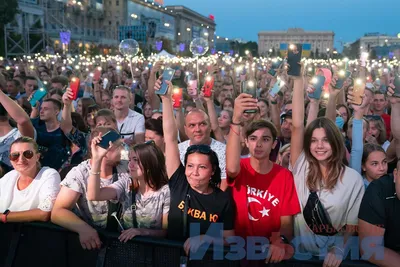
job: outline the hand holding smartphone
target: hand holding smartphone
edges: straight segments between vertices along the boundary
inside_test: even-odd
[[[273,97],[275,97],[277,93],[281,90],[282,86],[284,86],[285,82],[283,81],[278,77],[277,81],[275,83],[271,89],[270,90],[269,94]]]
[[[268,72],[271,76],[275,76],[276,74],[276,70],[280,68],[282,64],[282,60],[274,59],[272,62],[271,66]]]
[[[341,89],[343,87],[344,83],[347,79],[349,76],[350,78],[351,73],[350,71],[340,70],[338,73],[338,78],[334,87],[336,89]]]
[[[214,77],[212,76],[207,76],[205,80],[204,87],[203,86],[203,91],[204,97],[206,97],[208,98],[212,96],[212,92],[214,85]]]
[[[257,90],[255,81],[251,80],[247,81],[242,82],[242,93],[245,93],[250,95],[254,98],[258,97],[257,96]],[[255,113],[258,111],[256,110],[246,110],[243,112],[248,113]]]
[[[71,89],[73,93],[73,96],[71,100],[76,100],[78,97],[79,89],[80,85],[80,81],[79,78],[75,77],[72,77],[70,82],[70,86],[69,86]]]
[[[47,92],[43,87],[34,91],[34,92],[31,99],[29,101],[32,107],[36,107],[36,103],[41,101],[47,94]]]
[[[167,85],[166,81],[171,81],[174,76],[175,72],[175,70],[171,68],[166,68],[163,73],[162,76],[162,82],[160,90],[156,91],[155,93],[160,95],[164,95],[166,94],[168,89],[168,83]]]
[[[301,65],[300,65],[302,53],[302,45],[300,44],[290,44],[289,47],[287,59],[287,62],[289,66],[288,75],[293,76],[300,76],[301,72]]]
[[[353,99],[352,103],[356,105],[360,105],[362,104],[365,91],[365,87],[366,85],[364,81],[360,79],[356,79],[353,89]]]
[[[111,130],[112,131],[109,131],[102,136],[102,139],[97,145],[105,149],[108,149],[110,145],[110,142],[113,143],[121,138],[120,134],[115,131]]]
[[[174,109],[181,108],[182,98],[183,95],[182,90],[183,92],[182,88],[174,88],[173,91],[172,95],[173,103],[173,107]]]
[[[325,76],[320,75],[318,76],[314,76],[316,77],[312,78],[311,82],[314,88],[315,89],[313,93],[310,93],[308,94],[309,98],[315,99],[319,100],[321,98],[322,90],[323,86],[325,82]]]

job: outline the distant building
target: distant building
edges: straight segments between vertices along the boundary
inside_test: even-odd
[[[210,18],[206,16],[200,14],[195,11],[188,8],[184,6],[166,6],[167,9],[173,11],[173,15],[175,19],[175,39],[177,45],[183,44],[187,47],[194,38],[201,37],[208,40],[210,48],[214,47],[214,36],[216,29],[216,25],[214,21]]]
[[[294,43],[307,44],[311,44],[311,51],[315,53],[318,50],[319,53],[323,53],[327,51],[327,49],[333,50],[334,39],[334,35],[335,35],[333,31],[306,31],[300,28],[290,28],[286,31],[262,31],[258,33],[258,51],[260,55],[267,55],[270,49],[274,49],[277,52],[280,48],[280,44]]]
[[[216,51],[227,52],[233,52],[235,47],[234,46],[233,44],[234,40],[230,40],[230,39],[226,37],[216,36],[215,41],[215,47]]]
[[[359,39],[360,43],[360,49],[363,51],[370,51],[372,48],[379,47],[387,45],[387,46],[396,45],[400,45],[400,40],[399,38],[395,36],[391,36],[383,34],[377,33],[368,33]]]

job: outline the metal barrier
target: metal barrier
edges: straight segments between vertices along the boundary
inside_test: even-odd
[[[0,224],[0,267],[23,267],[30,266],[53,267],[108,267],[129,266],[152,267],[169,267],[180,266],[181,257],[184,253],[182,247],[183,243],[168,240],[146,237],[137,237],[126,243],[121,243],[118,239],[118,234],[114,233],[99,232],[103,245],[102,249],[92,251],[82,250],[77,234],[50,223]],[[212,250],[200,261],[189,261],[187,265],[191,267],[204,266],[224,266],[233,267],[240,266],[242,262],[229,260],[217,261],[212,259]],[[301,261],[289,260],[283,263],[270,266],[322,266],[322,262],[318,260]],[[368,263],[360,261],[343,261],[342,266],[350,267],[361,266],[374,266]],[[249,266],[254,266],[251,262]]]

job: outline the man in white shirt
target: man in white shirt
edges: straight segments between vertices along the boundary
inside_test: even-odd
[[[180,158],[183,165],[184,163],[184,157],[188,147],[192,145],[209,145],[214,152],[218,155],[219,164],[221,171],[221,179],[222,179],[220,188],[224,191],[227,187],[226,178],[226,161],[225,157],[226,145],[210,137],[211,130],[211,126],[208,115],[204,111],[197,109],[193,109],[186,115],[185,122],[185,132],[189,139],[189,140],[183,142],[178,145],[180,153]]]
[[[144,122],[145,124],[144,116],[128,108],[131,102],[131,93],[129,88],[124,86],[119,86],[114,89],[112,102],[114,109],[114,113],[116,117],[118,129],[125,143],[129,144],[134,142],[137,143],[143,143],[145,139],[145,129]]]

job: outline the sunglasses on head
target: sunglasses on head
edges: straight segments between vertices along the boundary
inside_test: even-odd
[[[364,118],[368,120],[381,121],[382,121],[382,117],[378,115],[365,115]]]
[[[31,159],[34,155],[34,152],[31,150],[27,150],[23,152],[22,153],[22,154],[19,152],[14,152],[9,154],[9,159],[12,161],[17,161],[19,159],[20,155],[23,155],[23,157],[27,159]]]
[[[210,146],[206,145],[190,145],[187,150],[187,154],[196,153],[194,152],[199,152],[203,154],[210,154],[212,150]]]

